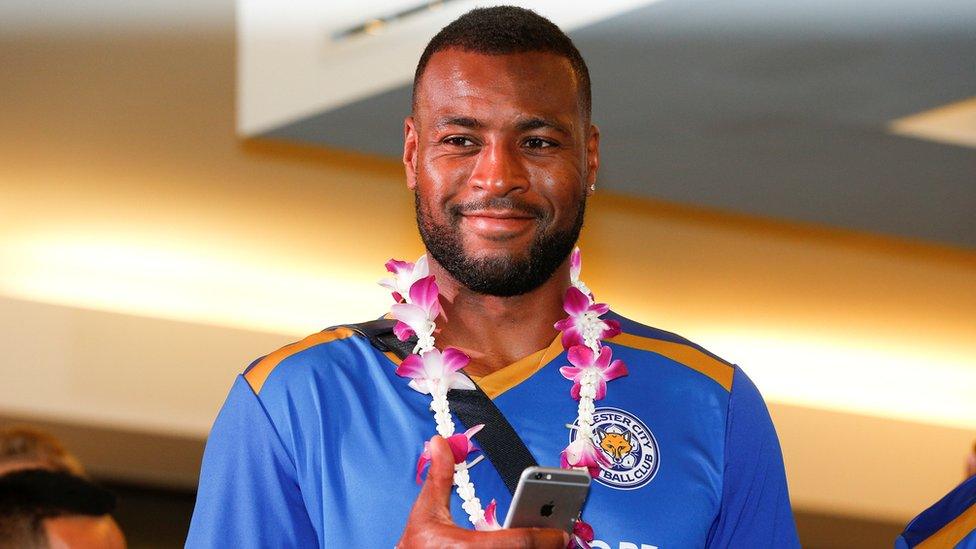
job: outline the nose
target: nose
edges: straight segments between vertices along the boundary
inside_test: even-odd
[[[485,145],[478,156],[469,181],[472,187],[479,189],[493,195],[502,196],[526,191],[528,187],[528,179],[525,167],[517,151],[511,146],[505,143],[496,142]]]

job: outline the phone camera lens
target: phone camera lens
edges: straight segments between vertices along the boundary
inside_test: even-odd
[[[535,476],[536,480],[540,480],[542,479],[544,475],[541,473],[537,473]]]

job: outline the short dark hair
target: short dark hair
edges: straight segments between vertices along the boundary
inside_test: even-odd
[[[420,58],[415,74],[413,86],[413,98],[415,106],[418,85],[430,59],[435,52],[455,48],[464,51],[489,55],[501,55],[530,52],[553,53],[568,59],[578,80],[580,105],[587,120],[591,115],[591,86],[587,65],[571,40],[561,29],[546,18],[528,9],[512,6],[499,6],[473,9],[452,22],[441,30],[431,39]]]

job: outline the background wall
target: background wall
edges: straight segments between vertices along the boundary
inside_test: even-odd
[[[367,319],[383,313],[386,293],[373,285],[389,256],[414,257],[422,251],[413,226],[412,204],[396,162],[357,154],[237,140],[234,133],[234,4],[210,0],[201,18],[159,2],[157,17],[130,17],[135,5],[106,7],[106,19],[78,27],[40,18],[5,27],[0,35],[0,359],[0,418],[46,422],[74,446],[100,478],[181,490],[194,488],[202,441],[236,373],[255,357],[332,323]],[[597,193],[591,205],[583,242],[588,284],[623,314],[678,332],[743,365],[767,396],[783,444],[794,502],[808,546],[854,544],[850,526],[841,540],[828,540],[829,526],[856,524],[880,536],[856,546],[890,546],[889,533],[961,480],[961,459],[972,445],[976,417],[957,396],[976,387],[976,251],[818,227],[785,223]]]

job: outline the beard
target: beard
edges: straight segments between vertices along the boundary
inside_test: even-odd
[[[427,210],[418,190],[415,194],[415,205],[418,228],[422,239],[429,253],[460,283],[475,293],[501,297],[510,297],[524,294],[537,288],[549,279],[571,252],[578,238],[583,225],[586,201],[585,192],[580,201],[574,222],[570,228],[562,230],[546,230],[551,224],[551,216],[535,207],[507,197],[499,197],[450,206],[447,224],[438,224]],[[465,252],[460,224],[464,212],[478,209],[509,209],[534,216],[538,228],[527,253],[522,258],[514,255],[474,258]]]

